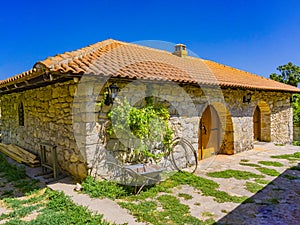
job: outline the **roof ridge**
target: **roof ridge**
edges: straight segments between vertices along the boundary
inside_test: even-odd
[[[75,50],[69,51],[65,51],[67,52],[57,54],[53,56],[50,56],[43,60],[36,62],[33,67],[34,68],[38,65],[42,64],[42,65],[46,66],[46,68],[50,69],[56,65],[60,65],[69,61],[76,58],[81,58],[87,55],[95,52],[101,48],[114,42],[119,42],[115,40],[110,38],[111,39],[102,40],[104,41],[94,43],[84,47]],[[62,58],[62,60],[57,60],[58,57]],[[77,53],[82,53],[80,54],[75,54]]]

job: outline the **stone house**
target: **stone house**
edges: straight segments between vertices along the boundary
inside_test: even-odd
[[[2,122],[2,142],[12,143],[37,153],[41,143],[48,143],[57,146],[58,161],[60,168],[79,178],[83,178],[90,172],[100,175],[106,159],[111,156],[110,152],[130,147],[130,138],[116,135],[107,140],[105,133],[108,111],[114,106],[108,103],[100,105],[95,103],[100,102],[107,90],[111,91],[112,84],[118,87],[117,98],[125,97],[134,105],[139,105],[146,96],[153,96],[164,103],[171,114],[170,123],[177,136],[185,136],[198,151],[199,160],[215,154],[232,154],[252,149],[255,141],[263,141],[281,144],[291,143],[293,138],[293,128],[291,98],[293,93],[299,93],[300,89],[208,60],[188,56],[185,45],[177,44],[173,53],[109,39],[77,50],[57,55],[38,62],[29,70],[0,82]]]

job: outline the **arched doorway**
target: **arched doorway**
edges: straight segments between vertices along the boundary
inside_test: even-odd
[[[261,113],[259,107],[260,106],[256,106],[256,108],[254,112],[253,121],[253,127],[254,137],[254,141],[260,141],[261,139]]]
[[[201,159],[207,158],[212,156],[213,155],[217,154],[220,148],[220,133],[221,126],[219,117],[217,112],[213,106],[208,106],[203,113],[200,122],[199,131],[198,158]]]
[[[254,111],[253,118],[253,135],[254,141],[264,141],[268,142],[271,141],[271,131],[270,127],[271,127],[270,113],[270,109],[268,105],[265,101],[260,101],[256,107]]]

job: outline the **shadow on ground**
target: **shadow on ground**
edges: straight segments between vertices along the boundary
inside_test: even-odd
[[[300,162],[299,165],[285,171],[263,189],[254,195],[218,221],[217,224],[239,224],[237,225],[245,224],[249,225],[250,224],[268,224],[277,225],[275,224],[293,225],[300,224]]]

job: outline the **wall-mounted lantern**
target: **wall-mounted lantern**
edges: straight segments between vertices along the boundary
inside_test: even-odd
[[[251,93],[247,93],[247,95],[243,96],[243,103],[248,103],[248,105],[251,101],[252,95]]]
[[[113,83],[114,84],[111,84],[108,88],[108,93],[105,100],[105,104],[108,105],[112,104],[114,100],[117,96],[118,90],[119,92],[119,87]]]

